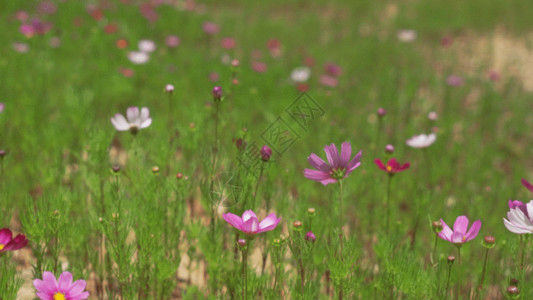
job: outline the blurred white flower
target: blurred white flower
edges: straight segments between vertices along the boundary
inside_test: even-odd
[[[117,113],[111,120],[111,121],[115,128],[119,131],[129,131],[135,135],[139,130],[151,126],[152,120],[149,115],[149,111],[148,108],[144,107],[139,111],[139,107],[129,107],[127,110],[127,119],[122,115]]]
[[[414,136],[406,141],[406,144],[411,147],[416,148],[425,148],[433,144],[436,140],[436,134],[434,133],[428,134],[430,135],[423,134],[415,136]]]
[[[149,54],[145,52],[139,51],[133,51],[128,54],[129,61],[130,60],[132,63],[137,64],[144,64],[148,62],[149,60]]]
[[[407,29],[402,29],[404,30],[399,30],[397,34],[397,38],[402,42],[411,42],[417,39],[417,33],[415,30]]]
[[[432,111],[428,113],[428,118],[429,120],[434,121],[438,119],[438,114],[436,112]]]
[[[29,45],[25,43],[20,42],[16,42],[14,43],[13,44],[13,50],[20,53],[27,53],[29,50]]]
[[[290,76],[292,81],[298,83],[303,83],[307,81],[310,78],[311,72],[310,68],[306,67],[297,67],[291,72],[291,76]]]
[[[156,50],[156,43],[150,40],[140,40],[138,44],[138,47],[141,52],[150,53]]]

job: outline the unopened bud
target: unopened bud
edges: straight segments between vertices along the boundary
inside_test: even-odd
[[[510,282],[510,285],[518,286],[519,282],[519,280],[515,278],[511,278],[509,282]]]
[[[443,229],[443,225],[441,221],[439,220],[437,221],[432,222],[432,226],[433,232],[437,234],[441,232]]]
[[[113,172],[114,173],[118,173],[120,170],[120,166],[116,165],[113,165],[111,168]]]
[[[315,208],[311,208],[313,207],[309,208],[308,207],[307,212],[308,216],[312,218],[313,217],[316,215],[316,211]]]
[[[244,248],[246,245],[246,240],[244,239],[239,239],[237,243],[239,247]]]
[[[313,232],[309,231],[309,233],[308,231],[305,237],[306,240],[312,242],[313,244],[316,240],[316,237]]]
[[[7,154],[5,150],[0,150],[0,159],[3,159],[6,155]]]
[[[165,87],[165,92],[170,93],[168,94],[172,94],[174,90],[174,86],[171,84],[167,84]]]
[[[176,177],[178,180],[183,178],[183,173],[180,172],[176,174]]]
[[[507,288],[507,293],[512,299],[516,297],[520,292],[517,286],[510,286],[508,287]]]
[[[215,102],[217,102],[221,100],[223,94],[222,93],[222,88],[219,86],[215,86],[212,91],[212,94]]]
[[[491,236],[485,236],[483,242],[483,246],[488,249],[490,249],[494,247],[495,245],[495,237]]]
[[[160,171],[158,166],[154,166],[152,169],[152,173],[155,175],[157,175],[159,172]]]
[[[272,149],[266,145],[264,145],[260,151],[261,157],[261,158],[264,162],[268,162],[272,154]]]
[[[455,257],[453,256],[448,256],[447,259],[448,264],[451,265],[454,263],[455,259]]]
[[[282,241],[280,241],[282,240],[278,238],[274,238],[272,241],[272,242],[274,245],[275,246],[280,246]]]
[[[379,109],[378,107],[377,113],[379,118],[383,118],[387,113],[385,109],[380,107]]]
[[[61,215],[60,211],[56,209],[56,211],[55,209],[52,213],[52,217],[56,219],[59,219]]]
[[[298,220],[293,222],[293,226],[295,230],[300,231],[302,230],[302,225],[304,224],[300,221]]]
[[[388,143],[385,147],[385,152],[391,154],[393,153],[395,149],[393,145],[389,144]]]
[[[120,216],[120,214],[118,213],[112,213],[112,218],[114,219],[118,219]]]

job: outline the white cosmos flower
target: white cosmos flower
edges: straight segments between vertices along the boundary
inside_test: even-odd
[[[145,52],[139,51],[133,51],[128,54],[129,61],[130,60],[132,63],[137,64],[144,64],[148,62],[149,60],[149,54]]]
[[[414,30],[408,29],[404,29],[399,31],[398,30],[397,36],[398,40],[399,40],[402,42],[411,42],[417,39],[417,32]]]
[[[307,67],[297,67],[291,72],[291,76],[290,76],[292,81],[298,83],[302,83],[306,82],[309,78],[311,74],[311,70]]]
[[[156,50],[156,43],[150,40],[140,40],[138,44],[138,47],[141,52],[150,53]]]
[[[436,140],[436,134],[434,133],[428,134],[430,135],[423,134],[415,136],[414,136],[406,141],[406,144],[411,147],[416,148],[425,148],[433,144]]]
[[[117,113],[111,120],[111,121],[115,128],[119,131],[130,131],[135,135],[139,130],[151,126],[152,120],[149,115],[149,111],[148,108],[144,107],[139,111],[139,107],[129,107],[127,110],[127,119],[122,115]]]
[[[510,208],[510,210],[507,214],[507,219],[503,219],[505,227],[510,231],[517,234],[522,234],[533,233],[533,221],[530,216],[533,216],[533,199],[529,203],[516,206],[514,208]]]

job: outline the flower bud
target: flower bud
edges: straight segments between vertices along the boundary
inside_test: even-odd
[[[152,169],[152,173],[155,175],[158,175],[160,170],[158,166],[154,166]]]
[[[276,246],[280,246],[282,241],[281,240],[280,238],[274,238],[272,241],[273,245]]]
[[[520,292],[517,286],[510,286],[508,287],[507,288],[507,293],[510,298],[511,296],[511,299],[515,298]]]
[[[165,92],[171,94],[172,94],[174,90],[174,86],[171,84],[167,84],[165,87]]]
[[[61,215],[60,211],[56,209],[56,210],[53,211],[51,216],[53,217],[51,218],[58,219],[62,216]]]
[[[183,178],[183,173],[179,172],[176,174],[176,178],[179,180]]]
[[[312,218],[313,217],[316,215],[316,211],[315,208],[308,208],[307,211],[308,216]]]
[[[219,86],[215,86],[212,91],[212,94],[215,102],[221,101],[222,95],[222,88]]]
[[[432,111],[433,112],[429,112],[428,115],[428,119],[432,121],[436,121],[438,118],[438,116],[436,112]]]
[[[113,173],[118,173],[120,170],[120,166],[116,165],[113,165],[111,168]]]
[[[387,113],[385,109],[380,107],[379,109],[378,107],[377,113],[379,118],[381,118],[385,117],[385,116]]]
[[[316,240],[316,237],[313,232],[309,231],[305,236],[305,238],[306,240],[312,242],[313,244]]]
[[[433,232],[437,234],[441,232],[443,229],[443,225],[441,221],[439,220],[437,221],[432,222],[432,226]]]
[[[447,261],[450,266],[454,263],[455,259],[455,257],[453,256],[448,256],[447,259]]]
[[[112,213],[112,218],[114,219],[118,219],[120,216],[120,214],[118,213]]]
[[[483,241],[482,243],[485,248],[490,249],[494,247],[495,245],[495,237],[491,236],[485,236]]]
[[[510,282],[510,285],[517,286],[518,286],[519,282],[519,280],[515,278],[511,278],[509,282]]]
[[[301,231],[302,229],[302,225],[304,224],[300,221],[298,220],[293,222],[293,226],[296,231]]]
[[[260,151],[261,157],[261,158],[264,162],[268,162],[272,154],[272,149],[266,145],[264,145]]]
[[[0,150],[0,159],[3,159],[7,154],[5,150]]]
[[[385,152],[389,154],[392,154],[393,153],[395,149],[393,145],[389,144],[388,143],[385,147]]]

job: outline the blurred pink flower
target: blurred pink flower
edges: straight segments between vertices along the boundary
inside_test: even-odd
[[[523,178],[521,180],[522,185],[528,189],[529,191],[533,192],[533,185]]]
[[[322,85],[329,87],[336,87],[338,84],[338,79],[335,77],[328,75],[325,74],[321,75],[319,80]]]
[[[224,37],[226,38],[222,38],[221,43],[221,47],[225,49],[233,49],[235,46],[235,40],[233,38],[229,37]]]
[[[500,73],[494,70],[490,70],[492,71],[489,71],[488,76],[491,81],[499,81],[501,77]]]
[[[448,85],[451,86],[458,87],[456,86],[461,86],[465,83],[464,82],[463,78],[457,75],[450,75],[446,80]]]
[[[127,119],[122,115],[117,113],[111,120],[111,121],[115,128],[119,131],[129,131],[134,134],[135,134],[141,129],[149,127],[153,121],[150,117],[148,108],[144,107],[139,111],[139,107],[129,107],[127,110]]]
[[[277,39],[269,39],[267,43],[267,48],[269,49],[270,53],[273,58],[277,58],[281,56],[282,52],[281,51],[281,42]]]
[[[202,26],[203,29],[206,34],[213,35],[218,33],[220,29],[218,25],[216,23],[210,22],[204,22]]]
[[[18,21],[24,22],[28,20],[29,16],[29,14],[25,11],[17,11],[15,16]]]
[[[379,168],[380,169],[386,172],[390,175],[401,172],[410,168],[410,163],[408,162],[402,165],[395,158],[391,158],[387,163],[387,165],[384,165],[382,161],[379,159],[375,159],[375,163]]]
[[[253,235],[275,229],[275,228],[282,219],[276,217],[275,213],[270,214],[262,221],[260,223],[255,213],[251,210],[246,210],[241,217],[231,213],[227,213],[223,214],[223,217],[230,225],[248,235]]]
[[[210,72],[208,77],[211,82],[215,82],[219,80],[219,74],[216,72]]]
[[[38,11],[39,13],[46,14],[52,14],[56,13],[57,9],[56,5],[51,1],[43,1],[39,4]]]
[[[443,230],[437,235],[442,239],[448,241],[456,245],[461,245],[468,241],[474,239],[478,234],[481,227],[481,220],[476,220],[468,231],[469,219],[465,216],[459,216],[454,223],[453,230],[441,219],[440,220],[443,226]]]
[[[144,64],[148,62],[149,60],[149,54],[145,52],[141,51],[133,51],[128,54],[128,58],[130,61],[131,62],[135,64]]]
[[[72,283],[73,278],[71,272],[63,272],[57,281],[53,273],[46,271],[43,274],[43,280],[39,279],[34,279],[33,284],[36,290],[36,296],[43,300],[79,300],[88,299],[89,295],[89,292],[85,291],[86,281],[82,280],[78,280]]]
[[[138,47],[141,52],[150,53],[155,51],[156,50],[156,46],[155,41],[143,39],[145,40],[140,40],[138,43]]]
[[[141,4],[139,8],[140,11],[142,16],[152,23],[158,20],[159,17],[152,4],[148,2],[145,2]]]
[[[0,102],[0,113],[2,113],[3,112],[5,108],[5,104]]]
[[[26,246],[28,242],[28,241],[25,235],[19,234],[14,238],[13,238],[11,230],[7,228],[4,228],[0,229],[0,253],[2,252],[18,250]]]
[[[338,65],[334,63],[330,62],[324,64],[324,70],[327,74],[336,77],[340,77],[338,76],[342,75],[342,68]]]
[[[320,182],[324,185],[337,182],[337,181],[347,177],[355,169],[360,166],[362,151],[359,151],[353,159],[350,159],[352,152],[351,144],[348,141],[341,144],[341,152],[339,156],[338,150],[335,144],[326,145],[324,149],[327,157],[328,163],[326,163],[319,157],[313,153],[308,157],[308,161],[315,170],[311,169],[304,169],[304,176],[309,179]]]
[[[14,42],[12,46],[13,46],[13,50],[20,53],[27,53],[29,50],[29,45],[25,43],[18,42]]]
[[[180,45],[180,38],[178,36],[174,35],[171,35],[167,36],[165,41],[167,46],[172,48],[176,47]]]
[[[533,200],[526,204],[519,201],[511,201],[510,199],[509,204],[510,210],[507,214],[507,219],[503,218],[505,227],[510,231],[517,234],[529,234],[533,233],[533,220],[529,217],[533,215]]]
[[[251,66],[253,71],[260,73],[263,73],[267,71],[267,65],[265,63],[259,62],[252,62]]]

